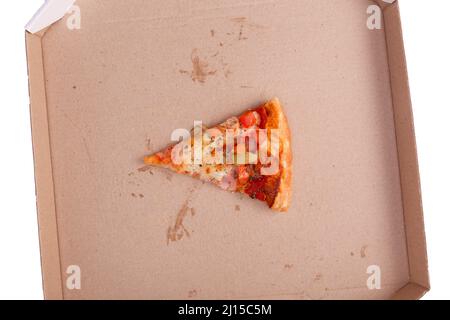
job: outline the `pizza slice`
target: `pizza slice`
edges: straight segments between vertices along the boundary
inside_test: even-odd
[[[206,128],[200,125],[196,125],[193,131],[184,135],[180,142],[176,143],[157,153],[146,157],[144,161],[146,165],[161,167],[214,184],[224,190],[246,194],[250,197],[264,202],[275,211],[287,211],[290,205],[291,195],[292,156],[291,151],[290,131],[287,120],[279,101],[275,98],[261,106],[247,111],[239,116],[230,118],[218,125],[210,128]]]

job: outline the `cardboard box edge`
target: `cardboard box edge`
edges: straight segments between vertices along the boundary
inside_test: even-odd
[[[404,215],[406,237],[409,263],[410,283],[399,291],[394,297],[403,296],[405,290],[414,292],[415,294],[404,295],[419,300],[430,288],[423,209],[422,205],[420,180],[414,123],[406,61],[399,6],[398,1],[384,10],[384,16],[386,41],[389,64],[397,144]]]
[[[56,212],[53,178],[53,173],[51,159],[51,149],[48,122],[45,84],[44,65],[42,51],[42,35],[25,32],[29,83],[30,109],[34,162],[36,193],[36,199],[39,230],[40,252],[43,283],[44,298],[50,300],[58,300],[63,299],[62,278]]]
[[[392,300],[418,300],[422,298],[429,290],[429,288],[426,288],[413,282],[409,282],[409,283],[396,292],[392,298]]]
[[[56,22],[63,18],[64,14],[66,14],[74,4],[76,0],[46,0],[29,21],[25,27],[26,30],[32,34],[35,34],[47,28],[52,25]]]

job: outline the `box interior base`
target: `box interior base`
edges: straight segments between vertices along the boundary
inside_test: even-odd
[[[43,55],[62,278],[68,265],[80,265],[82,272],[82,290],[63,290],[65,299],[111,298],[142,299],[222,299],[253,298],[270,299],[373,299],[388,298],[410,281],[389,71],[384,30],[369,30],[366,26],[368,1],[289,0],[271,1],[96,1],[78,0],[82,15],[81,30],[67,30],[65,19],[53,24],[42,39]],[[192,128],[194,119],[212,125],[275,96],[279,97],[285,107],[292,131],[294,159],[293,203],[288,214],[275,214],[259,203],[194,180],[156,169],[140,172],[143,156],[166,146],[174,128]],[[374,265],[381,267],[381,290],[369,290],[367,268]],[[184,215],[180,240],[168,240],[168,228],[175,226],[179,215]]]

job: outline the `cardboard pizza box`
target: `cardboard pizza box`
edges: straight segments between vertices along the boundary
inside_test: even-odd
[[[430,289],[415,138],[399,12],[398,1],[326,0],[194,0],[137,1],[70,0],[48,1],[28,24],[26,35],[29,72],[32,128],[44,291],[48,299],[418,299]],[[144,156],[168,145],[174,128],[192,128],[194,119],[212,125],[276,96],[282,101],[291,126],[294,159],[293,201],[288,214],[275,213],[256,201],[160,169],[142,170]],[[167,232],[175,227],[179,232],[174,239]]]

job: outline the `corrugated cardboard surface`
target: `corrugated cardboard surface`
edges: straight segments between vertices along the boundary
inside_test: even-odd
[[[27,34],[31,103],[45,293],[47,298],[84,299],[92,298],[221,299],[251,298],[300,299],[343,299],[418,298],[429,288],[413,126],[397,3],[384,8],[385,24],[382,30],[370,30],[366,27],[367,7],[375,2],[358,0],[200,1],[80,1],[82,20],[81,30],[68,30],[64,18],[38,35]],[[191,179],[155,169],[141,173],[142,157],[167,145],[172,131],[177,128],[191,128],[195,119],[211,125],[257,104],[277,95],[284,104],[292,129],[294,160],[293,204],[288,214],[279,215],[256,202]],[[68,290],[65,285],[66,267],[77,264],[82,269],[82,290]],[[368,290],[366,269],[374,264],[382,270],[382,289]],[[185,212],[183,238],[175,242],[168,240],[167,232]]]

